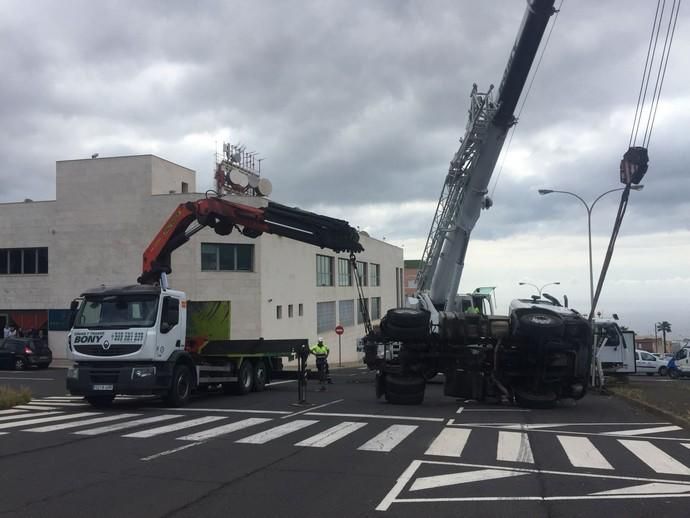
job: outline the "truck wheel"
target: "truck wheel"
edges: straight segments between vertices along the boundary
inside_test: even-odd
[[[267,382],[268,375],[265,362],[262,360],[258,360],[254,366],[253,377],[253,391],[260,392],[264,390]]]
[[[424,340],[428,337],[429,331],[428,325],[426,324],[422,326],[414,327],[406,326],[408,327],[402,327],[387,321],[381,326],[384,336],[396,340],[407,341]]]
[[[676,369],[669,369],[668,374],[670,378],[675,379],[679,378],[680,376],[679,371]]]
[[[86,399],[88,403],[92,406],[96,408],[107,408],[111,406],[115,397],[114,395],[107,395],[103,396],[87,396]]]
[[[404,376],[395,376],[387,375],[385,382],[385,395],[386,399],[390,404],[405,405],[411,405],[422,404],[424,397],[426,383],[422,377]]]
[[[235,385],[235,389],[238,394],[243,395],[248,393],[252,390],[253,384],[253,377],[254,371],[252,363],[248,360],[243,360],[243,361],[238,372],[238,379]]]
[[[26,363],[24,359],[20,357],[16,357],[14,363],[14,370],[19,370],[17,371],[25,370],[26,368]]]
[[[429,326],[430,318],[430,313],[427,311],[409,308],[396,308],[387,310],[386,319],[389,324],[398,328],[426,328]]]
[[[186,405],[189,400],[192,388],[192,377],[189,368],[185,365],[177,365],[173,372],[172,383],[167,395],[166,400],[169,406],[178,407]]]

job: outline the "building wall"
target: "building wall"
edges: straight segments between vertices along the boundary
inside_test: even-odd
[[[87,289],[100,285],[133,284],[141,273],[143,252],[178,204],[201,198],[203,194],[179,193],[182,181],[187,181],[190,189],[196,187],[195,172],[152,155],[61,161],[56,166],[56,201],[0,204],[0,248],[49,247],[49,273],[32,275],[0,275],[0,311],[10,309],[66,309],[74,298]],[[335,287],[316,287],[316,253],[336,257],[331,251],[272,235],[265,235],[253,240],[234,230],[229,236],[218,236],[210,229],[203,229],[173,254],[170,286],[186,292],[189,300],[231,300],[231,338],[316,338],[316,302],[357,298],[355,287],[337,287],[337,260],[335,264]],[[365,252],[357,259],[381,264],[381,287],[364,289],[365,297],[382,296],[382,312],[398,305],[395,277],[401,284],[402,249],[362,235]],[[201,246],[203,242],[254,244],[254,272],[201,272]],[[356,338],[363,334],[363,325],[347,326],[343,338],[343,362],[357,359],[355,350]],[[64,358],[66,333],[50,331],[49,342],[56,358]],[[337,336],[331,331],[323,335],[337,355]],[[264,205],[266,200],[242,197],[237,201],[254,206]],[[276,307],[283,305],[283,319],[276,319]],[[303,303],[303,317],[298,316],[298,303]],[[293,304],[293,318],[288,317],[288,304]]]

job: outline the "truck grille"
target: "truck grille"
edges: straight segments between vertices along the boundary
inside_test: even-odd
[[[103,357],[106,356],[117,356],[135,353],[141,349],[142,345],[140,344],[112,344],[108,349],[104,349],[100,344],[77,344],[73,346],[77,352],[86,355]]]

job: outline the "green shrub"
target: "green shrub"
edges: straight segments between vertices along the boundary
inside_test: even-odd
[[[16,405],[25,404],[31,401],[31,391],[26,387],[20,387],[19,389],[15,389],[8,386],[0,386],[0,410],[10,408]]]

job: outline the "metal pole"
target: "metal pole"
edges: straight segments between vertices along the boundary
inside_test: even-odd
[[[339,368],[342,367],[342,363],[341,361],[342,357],[341,354],[341,335],[339,334],[338,333],[339,351]]]
[[[588,232],[589,254],[589,263],[590,285],[590,313],[593,307],[594,299],[593,276],[592,242],[591,223],[591,207],[587,207],[588,219]]]

